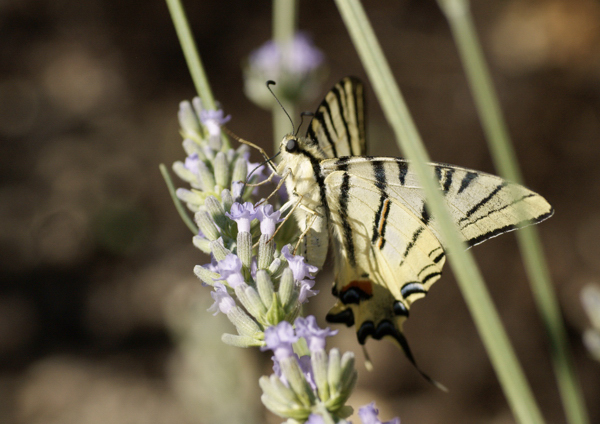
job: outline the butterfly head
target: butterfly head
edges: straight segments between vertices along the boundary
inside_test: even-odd
[[[326,158],[324,153],[317,143],[308,138],[303,137],[299,137],[293,134],[288,134],[282,138],[280,145],[281,161],[278,168],[278,173],[282,174],[286,169],[290,169],[294,175],[297,166],[298,167],[308,163],[312,170],[312,162],[317,163],[321,160]]]
[[[281,145],[281,149],[290,154],[296,154],[299,152],[300,148],[300,140],[295,135],[289,134],[283,138]]]

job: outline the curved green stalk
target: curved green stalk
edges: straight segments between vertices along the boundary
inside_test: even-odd
[[[446,208],[431,171],[426,165],[429,159],[417,130],[362,6],[358,0],[335,0],[361,59],[385,114],[396,135],[398,142],[406,156],[412,161],[419,179],[426,193],[428,204],[439,223],[441,232],[447,249],[448,257],[462,292],[511,407],[518,421],[523,424],[543,423],[543,419],[495,309],[480,273],[471,254],[465,248]]]
[[[297,30],[297,25],[298,5],[297,0],[273,0],[273,19],[272,23],[273,39],[282,49],[282,53],[285,55],[288,49],[282,48],[292,42]],[[274,145],[274,152],[278,152],[280,143],[284,135],[290,133],[290,123],[286,115],[281,109],[279,105],[275,104],[272,110]],[[282,105],[290,116],[294,117],[296,113],[296,108],[294,104],[281,98]]]
[[[183,6],[179,0],[166,0],[173,22],[175,28],[193,81],[197,92],[202,101],[204,108],[212,110],[216,109],[215,101],[197,49],[190,28],[188,24]]]
[[[182,204],[180,200],[176,195],[175,188],[169,173],[165,165],[160,163],[159,168],[161,173],[164,179],[174,204],[180,216],[186,225],[194,235],[198,235],[198,229],[192,220],[189,216],[185,208]]]
[[[462,60],[475,101],[477,109],[495,165],[500,175],[511,181],[522,183],[522,178],[518,163],[492,82],[476,33],[468,1],[464,0],[437,0],[447,18]],[[580,387],[573,367],[571,355],[559,306],[555,295],[536,227],[526,227],[516,233],[536,304],[551,341],[551,353],[554,369],[568,422],[572,424],[585,424],[589,423]]]

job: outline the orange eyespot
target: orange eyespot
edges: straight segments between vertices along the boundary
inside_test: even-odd
[[[355,280],[350,282],[350,283],[343,287],[342,292],[343,293],[352,288],[355,288],[359,290],[365,294],[369,296],[373,296],[373,283],[369,280]]]

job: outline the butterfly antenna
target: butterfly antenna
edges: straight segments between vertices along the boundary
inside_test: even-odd
[[[301,120],[295,133],[294,132],[294,136],[298,136],[297,135],[302,125],[304,117],[307,116],[311,116],[312,118],[315,114],[313,112],[307,111],[305,111],[301,113]]]
[[[241,138],[231,131],[230,129],[223,125],[221,128],[230,136],[240,143],[245,144],[259,151],[265,160],[268,161],[270,160],[268,155],[266,154],[265,150],[251,142]]]
[[[267,88],[271,93],[288,118],[290,121],[292,128],[292,132],[290,133],[294,134],[296,132],[293,121],[289,114],[273,91],[270,86],[272,85],[276,85],[276,82],[272,80],[268,80],[266,83]]]

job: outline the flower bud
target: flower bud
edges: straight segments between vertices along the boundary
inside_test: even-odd
[[[213,163],[214,173],[216,184],[221,187],[218,192],[225,188],[229,186],[230,177],[229,172],[229,164],[226,158],[226,155],[222,152],[218,152]]]
[[[194,273],[205,283],[209,285],[213,286],[218,278],[220,278],[219,274],[204,267],[199,265],[198,265],[194,267]]]
[[[273,301],[274,287],[270,276],[266,270],[258,269],[256,274],[256,278],[257,290],[262,301],[264,305],[268,308],[270,307]]]
[[[203,235],[210,240],[217,240],[220,236],[220,231],[213,222],[209,215],[206,211],[198,211],[194,217],[196,222]]]
[[[211,251],[213,255],[217,261],[221,261],[225,259],[227,255],[231,254],[231,251],[230,251],[222,245],[222,240],[218,239],[218,240],[211,241],[210,244]]]
[[[275,243],[268,234],[262,234],[259,241],[258,258],[257,264],[259,269],[268,269],[269,265],[273,262],[273,256],[275,249]]]
[[[245,231],[242,231],[237,234],[237,252],[238,256],[242,262],[242,264],[248,271],[251,267],[252,259],[252,237],[250,233]]]
[[[279,298],[283,306],[286,307],[290,304],[290,300],[292,299],[292,295],[294,291],[295,285],[292,272],[290,268],[285,268],[282,275],[280,280],[280,284],[278,292]]]
[[[232,175],[231,181],[245,181],[247,177],[248,173],[248,162],[244,158],[238,157],[235,162]]]

